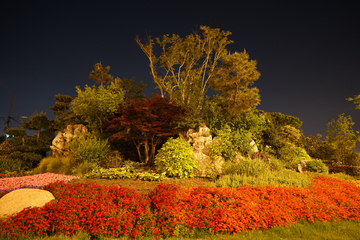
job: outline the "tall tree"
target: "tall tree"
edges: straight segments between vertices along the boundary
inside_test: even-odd
[[[113,76],[107,73],[110,71],[110,66],[108,66],[104,68],[101,63],[96,63],[94,66],[94,70],[92,70],[89,76],[89,79],[93,79],[95,82],[100,83],[101,83],[101,86],[103,86],[103,83],[107,83],[107,84],[113,81]]]
[[[249,60],[249,54],[244,50],[245,52],[223,55],[221,59],[221,63],[213,72],[214,77],[210,80],[210,85],[212,89],[220,93],[220,97],[213,99],[217,102],[232,115],[237,115],[241,113],[249,111],[254,106],[258,105],[260,102],[259,90],[255,87],[249,88],[253,83],[259,79],[260,74],[257,70],[257,62],[253,60]]]
[[[53,112],[56,117],[55,120],[52,120],[51,123],[54,129],[54,130],[58,130],[66,128],[67,125],[70,124],[72,118],[70,116],[75,115],[73,114],[69,114],[68,109],[69,111],[70,105],[71,100],[72,102],[72,97],[67,95],[64,95],[58,94],[54,96],[55,102],[55,104],[49,108],[53,111]]]
[[[353,150],[356,146],[356,142],[359,141],[359,132],[355,132],[352,127],[355,124],[352,120],[351,116],[344,116],[344,114],[339,115],[337,120],[333,119],[327,125],[326,132],[327,134],[325,138],[325,143],[329,148],[333,149],[332,156],[328,156],[332,159],[326,159],[328,160],[332,160],[335,162],[341,162],[342,164],[346,164],[346,160],[349,156],[353,155]]]
[[[132,101],[131,105],[127,106],[120,106],[115,114],[110,116],[108,122],[103,125],[104,131],[111,133],[110,140],[113,141],[122,140],[127,141],[131,141],[135,144],[140,159],[142,159],[141,154],[141,146],[144,146],[145,156],[143,162],[149,165],[153,165],[156,147],[162,138],[164,138],[175,135],[180,131],[174,128],[171,123],[181,118],[185,114],[185,110],[181,107],[174,104],[169,99],[163,98],[157,94],[156,94],[151,98],[140,101]]]
[[[45,113],[41,112],[33,115],[29,118],[29,120],[21,124],[21,125],[24,129],[33,130],[37,131],[36,136],[36,141],[39,141],[41,129],[46,129],[50,127],[50,121],[48,117],[47,117]]]
[[[231,33],[228,31],[220,31],[220,29],[200,26],[201,33],[194,33],[182,38],[178,35],[173,34],[171,37],[167,34],[160,38],[156,38],[155,41],[149,36],[145,45],[137,36],[135,40],[148,58],[150,63],[150,72],[157,87],[160,91],[162,97],[167,97],[174,101],[179,103],[184,107],[190,107],[195,110],[202,104],[205,94],[208,89],[208,83],[212,76],[212,72],[216,67],[219,60],[226,52],[225,46],[233,42],[227,38]],[[157,54],[156,46],[160,48],[160,54]]]
[[[116,112],[119,106],[124,102],[123,98],[124,94],[121,88],[116,82],[112,82],[109,86],[102,86],[102,85],[97,88],[94,85],[93,87],[85,86],[85,90],[83,91],[78,87],[76,87],[78,95],[70,104],[70,111],[81,117],[83,121],[87,124],[89,128],[93,131],[102,133],[101,125],[108,121],[108,116]]]

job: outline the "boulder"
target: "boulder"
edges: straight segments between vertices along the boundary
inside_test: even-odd
[[[208,169],[214,164],[216,173],[219,175],[223,174],[222,167],[225,161],[226,160],[222,157],[217,158],[219,159],[213,160],[209,157],[210,153],[209,148],[205,147],[213,142],[219,141],[219,139],[215,137],[213,140],[210,129],[204,125],[201,125],[198,130],[189,129],[184,139],[192,145],[195,159],[196,159],[200,168],[196,175],[201,176],[205,176]],[[254,140],[251,139],[250,145],[252,148],[252,152],[258,152],[258,149]],[[240,154],[236,154],[235,161],[243,158]]]
[[[250,145],[252,148],[252,152],[259,152],[258,149],[258,148],[254,140],[252,139],[251,138]]]
[[[25,208],[30,207],[42,207],[49,202],[55,198],[51,192],[45,190],[35,189],[28,189],[24,188],[26,189],[21,189],[15,190],[3,196],[0,200],[0,218],[4,218],[8,216],[15,215],[21,211]]]
[[[52,151],[52,155],[55,157],[60,156],[67,156],[69,153],[67,146],[67,142],[68,144],[74,137],[75,136],[80,133],[87,133],[88,129],[82,124],[78,124],[74,125],[68,125],[66,129],[62,132],[60,130],[54,139],[53,138],[52,145],[50,147]]]

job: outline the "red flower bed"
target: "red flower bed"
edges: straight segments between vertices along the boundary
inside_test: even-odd
[[[187,188],[175,185],[161,184],[147,196],[125,188],[99,186],[92,184],[76,184],[54,183],[49,185],[45,188],[54,194],[57,198],[42,208],[25,209],[17,215],[0,222],[0,231],[3,235],[8,233],[12,236],[23,235],[32,232],[37,234],[62,233],[70,236],[80,230],[86,231],[93,236],[104,235],[116,237],[125,235],[134,238],[149,234],[166,236],[186,232],[193,229],[205,229],[214,232],[228,232],[234,234],[254,229],[265,229],[276,226],[283,226],[297,222],[302,219],[312,222],[316,220],[325,221],[336,219],[360,220],[360,188],[349,182],[331,178],[321,177],[314,177],[309,188],[285,187],[276,187],[270,186],[264,187],[245,185],[237,189],[227,188],[209,188],[205,187]]]
[[[2,221],[0,227],[2,234],[9,233],[11,236],[26,235],[26,233],[33,232],[37,234],[62,233],[66,235],[71,235],[81,230],[86,231],[94,237],[101,234],[116,237],[124,235],[134,237],[145,234],[148,229],[146,227],[152,224],[152,215],[150,211],[150,202],[147,196],[138,194],[132,189],[113,187],[106,187],[93,184],[67,184],[62,182],[58,182],[47,185],[44,189],[53,193],[56,199],[52,201],[43,208],[35,208],[25,209],[15,216],[6,221]]]
[[[255,229],[265,229],[276,226],[283,226],[297,222],[302,219],[312,222],[316,220],[327,221],[335,219],[360,220],[360,189],[352,183],[332,178],[316,177],[308,188],[286,187],[275,187],[271,186],[263,187],[248,185],[241,186],[237,189],[227,188],[206,188],[202,187],[192,188],[186,188],[170,185],[161,185],[150,194],[150,198],[155,207],[156,227],[165,235],[174,234],[180,229],[186,231],[190,229],[210,229],[214,232],[227,232],[231,233],[244,232]]]

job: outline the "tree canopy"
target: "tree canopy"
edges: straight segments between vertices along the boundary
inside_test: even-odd
[[[102,133],[101,125],[108,121],[108,116],[116,112],[118,108],[124,101],[124,94],[118,83],[115,81],[107,86],[100,85],[97,89],[95,86],[91,87],[86,85],[84,91],[81,90],[80,87],[76,87],[77,92],[78,94],[76,98],[71,102],[70,109],[72,112],[81,117],[83,121],[87,124],[89,128],[93,131]]]
[[[143,99],[147,97],[142,93],[145,90],[146,84],[145,85],[142,81],[138,84],[135,84],[135,77],[131,78],[132,79],[124,78],[122,79],[118,78],[114,79],[119,83],[119,86],[123,89],[124,93],[124,97],[125,101],[131,100],[136,101],[142,100]]]
[[[350,97],[345,100],[350,101],[351,101],[356,105],[356,109],[360,109],[360,95],[356,95],[352,98]]]
[[[255,81],[259,79],[260,74],[257,70],[257,62],[253,60],[249,60],[249,54],[245,51],[240,53],[236,52],[232,54],[223,55],[220,60],[221,64],[213,70],[213,77],[210,81],[210,85],[212,89],[222,94],[221,96],[215,99],[227,112],[228,114],[235,115],[248,111],[253,107],[260,103],[260,98],[259,91],[256,87],[250,88],[250,87]]]
[[[37,131],[36,138],[37,141],[39,141],[41,128],[42,129],[46,129],[50,127],[50,121],[48,117],[47,117],[45,113],[41,112],[42,113],[35,114],[30,117],[29,120],[21,124],[22,127],[29,130],[33,130]]]
[[[160,91],[162,97],[167,97],[185,107],[189,107],[194,110],[201,106],[208,88],[208,82],[213,76],[213,72],[222,56],[227,53],[225,47],[233,42],[227,38],[231,33],[228,31],[222,31],[217,28],[212,28],[205,26],[200,26],[200,33],[195,32],[182,38],[174,33],[171,37],[168,33],[161,38],[152,39],[149,35],[147,43],[143,44],[137,36],[136,41],[149,60],[150,72],[157,87]]]
[[[110,66],[108,66],[104,68],[101,63],[96,63],[94,66],[94,70],[92,70],[89,76],[89,79],[93,79],[96,82],[101,84],[102,87],[103,83],[109,84],[110,83],[113,81],[113,76],[107,73],[110,71]]]
[[[341,162],[342,164],[346,164],[346,159],[351,156],[356,145],[356,142],[359,141],[359,132],[354,131],[352,127],[355,124],[352,120],[351,116],[346,116],[343,114],[339,115],[337,120],[333,119],[327,124],[326,131],[327,134],[325,138],[325,143],[330,150],[331,154],[327,156],[331,159],[326,160],[333,160],[336,162]]]
[[[104,132],[107,132],[111,134],[110,139],[112,141],[122,140],[127,141],[132,141],[136,146],[140,159],[142,159],[140,146],[144,146],[145,157],[142,161],[149,165],[153,165],[156,146],[162,138],[176,135],[180,131],[170,124],[185,115],[185,110],[181,107],[174,104],[168,99],[162,97],[156,94],[151,98],[138,101],[132,101],[130,105],[127,106],[123,105],[118,108],[117,112],[109,117],[109,121],[103,125]]]

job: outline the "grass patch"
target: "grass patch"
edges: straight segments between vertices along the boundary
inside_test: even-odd
[[[264,231],[258,231],[258,230],[245,233],[240,233],[236,235],[222,234],[210,234],[206,232],[195,231],[192,237],[181,237],[177,236],[166,238],[168,240],[183,240],[187,239],[208,240],[221,240],[225,239],[230,240],[244,239],[249,240],[271,240],[275,239],[292,240],[302,239],[321,240],[325,239],[330,240],[352,240],[359,239],[360,233],[360,221],[332,221],[327,223],[321,222],[309,223],[305,222],[299,223],[284,227],[277,227]],[[32,236],[27,236],[26,239],[41,240],[86,240],[91,239],[90,235],[84,232],[80,232],[71,237],[60,235],[46,237]],[[98,240],[107,239],[115,239],[126,240],[131,239],[126,237],[118,238],[107,238],[101,235]],[[155,240],[155,237],[144,237],[143,240]],[[9,240],[13,238],[1,237],[0,239]],[[19,240],[24,238],[15,238]]]
[[[285,186],[307,187],[311,182],[311,177],[305,174],[301,174],[291,170],[285,169],[279,170],[281,171],[267,172],[258,176],[236,175],[226,175],[221,177],[213,183],[208,184],[213,187],[228,187],[237,188],[244,184],[256,185],[263,186],[270,185],[280,187]]]

